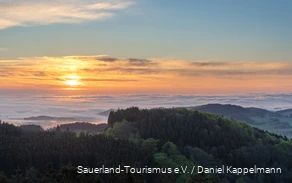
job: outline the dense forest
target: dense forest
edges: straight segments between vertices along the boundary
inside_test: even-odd
[[[61,182],[148,182],[163,182],[168,183],[175,182],[182,183],[187,182],[191,183],[198,182],[252,183],[256,182],[263,183],[281,182],[286,183],[292,182],[292,141],[286,137],[274,134],[252,127],[245,123],[236,121],[217,115],[179,108],[167,109],[140,109],[136,107],[109,112],[108,127],[101,132],[94,133],[80,132],[74,132],[67,130],[41,131],[32,131],[28,134],[27,127],[24,129],[1,121],[0,128],[0,182],[15,182],[19,183],[42,182],[46,183]],[[77,166],[92,167],[100,167],[104,165],[110,167],[117,167],[121,165],[128,165],[134,167],[150,167],[173,168],[183,166],[198,166],[211,167],[225,165],[250,168],[256,165],[260,167],[279,167],[283,170],[281,174],[248,174],[244,175],[230,174],[188,174],[184,173],[174,174],[131,174],[127,173],[115,174],[77,174]]]

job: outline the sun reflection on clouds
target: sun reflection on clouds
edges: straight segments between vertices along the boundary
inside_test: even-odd
[[[75,75],[69,75],[71,76],[67,76],[63,79],[65,80],[64,82],[65,84],[70,86],[71,87],[76,87],[81,85],[83,84],[79,81],[80,79],[80,77]]]
[[[292,63],[286,62],[258,62],[254,61],[236,62],[194,61],[158,59],[114,58],[107,55],[96,55],[92,56],[75,56],[53,57],[20,58],[19,60],[0,60],[0,89],[11,89],[21,91],[26,90],[65,91],[83,91],[95,93],[105,93],[109,92],[124,93],[182,93],[210,93],[258,92],[280,92],[291,91],[292,87],[291,81],[292,77]]]

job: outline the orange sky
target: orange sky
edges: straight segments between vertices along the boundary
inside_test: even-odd
[[[81,56],[49,57],[21,58],[14,60],[0,60],[0,90],[29,91],[69,93],[100,93],[104,94],[135,93],[154,93],[199,94],[219,94],[238,93],[261,92],[292,92],[292,63],[286,62],[267,62],[245,61],[228,62],[210,61],[193,61],[162,59],[136,59],[114,58],[107,55],[97,55],[95,56]]]

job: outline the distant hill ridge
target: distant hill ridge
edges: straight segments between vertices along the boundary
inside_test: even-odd
[[[245,108],[241,106],[228,104],[208,104],[200,106],[192,107],[187,107],[187,109],[192,110],[197,110],[203,112],[212,113],[226,117],[232,119],[245,122],[254,126],[261,129],[287,136],[292,137],[292,109],[278,111],[274,112],[259,108],[255,108],[251,107]]]
[[[54,131],[59,127],[61,131],[79,132],[81,131],[88,132],[100,132],[104,130],[107,126],[108,125],[104,123],[100,124],[95,124],[83,122],[74,122],[76,123],[62,124],[48,130]]]
[[[40,116],[24,118],[24,120],[63,120],[65,121],[76,120],[76,118],[68,117],[54,117],[42,115]]]
[[[292,109],[285,109],[287,110],[282,110],[275,112],[278,114],[283,115],[289,117],[291,117],[292,119]]]

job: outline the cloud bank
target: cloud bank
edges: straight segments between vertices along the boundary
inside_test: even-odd
[[[85,95],[36,95],[20,95],[14,96],[0,95],[0,112],[1,110],[0,119],[17,125],[29,123],[30,121],[21,120],[21,119],[33,116],[46,115],[56,117],[82,117],[93,118],[97,120],[89,122],[107,122],[107,117],[98,115],[99,113],[109,109],[125,108],[133,106],[137,106],[141,108],[150,108],[163,107],[167,108],[176,107],[185,107],[202,105],[212,103],[229,104],[240,105],[244,107],[258,107],[269,110],[280,110],[292,108],[292,94],[266,94],[263,93],[259,94],[231,95],[168,95],[164,94],[156,95]],[[46,128],[47,127],[52,127],[64,122],[57,121],[39,121],[39,124]],[[38,123],[35,120],[34,123]]]
[[[9,27],[18,26],[43,25],[51,24],[56,23],[78,23],[95,20],[99,20],[109,18],[115,15],[118,10],[122,10],[127,8],[134,4],[133,2],[127,1],[114,1],[102,0],[98,1],[90,0],[85,1],[69,0],[65,1],[57,0],[47,1],[43,0],[37,1],[30,0],[26,1],[14,0],[1,2],[0,0],[0,29],[4,29]]]
[[[17,60],[0,60],[0,88],[5,89],[34,90],[39,89],[48,90],[59,90],[70,89],[106,93],[110,92],[115,93],[203,93],[225,93],[268,92],[285,92],[292,91],[292,62],[267,62],[249,61],[231,62],[203,60],[193,61],[165,59],[151,58],[118,58],[107,55],[94,55],[92,56],[73,56],[51,57],[20,58]]]

